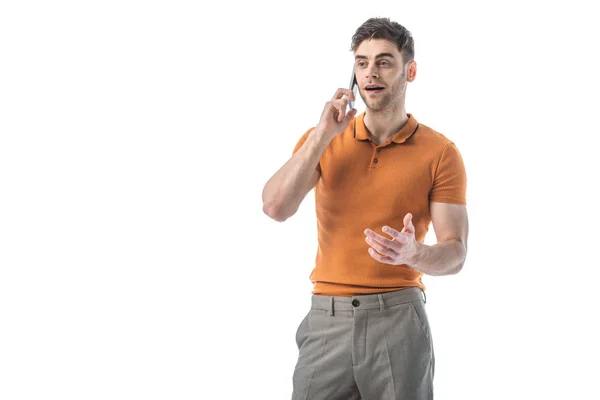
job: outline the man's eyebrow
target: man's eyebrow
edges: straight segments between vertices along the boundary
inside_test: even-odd
[[[378,59],[377,58],[387,57],[394,58],[394,55],[390,53],[380,53],[374,58]],[[367,57],[362,55],[357,55],[356,54],[355,59],[367,59]]]

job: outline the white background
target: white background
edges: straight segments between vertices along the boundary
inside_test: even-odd
[[[456,276],[424,278],[436,354],[435,399],[600,399],[598,383],[598,223],[598,90],[597,28],[590,1],[412,2],[226,2],[141,1],[53,2],[3,1],[0,8],[0,399],[288,399],[297,355],[293,334],[309,306],[311,285],[308,279],[316,252],[316,226],[312,191],[295,216],[281,225],[262,214],[261,193],[265,182],[290,156],[299,136],[317,122],[324,102],[348,82],[351,62],[350,39],[356,28],[370,16],[386,16],[403,24],[414,34],[419,76],[408,88],[407,111],[453,140],[463,155],[468,174],[469,252],[464,270]]]

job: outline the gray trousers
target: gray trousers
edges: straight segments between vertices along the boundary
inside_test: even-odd
[[[296,340],[299,350],[299,355],[293,375],[293,387],[292,400],[433,400],[434,355],[432,337],[425,307],[424,292],[417,286],[393,292],[349,297],[312,296],[312,307],[297,329]]]

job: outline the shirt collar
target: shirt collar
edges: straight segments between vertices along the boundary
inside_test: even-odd
[[[401,129],[393,136],[391,140],[396,143],[402,143],[415,133],[419,125],[418,121],[414,117],[412,114],[408,113],[409,119]],[[354,125],[354,138],[364,141],[369,139],[369,135],[364,122],[366,111],[361,114],[355,118]]]

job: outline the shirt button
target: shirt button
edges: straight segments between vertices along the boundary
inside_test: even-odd
[[[352,304],[354,307],[358,307],[360,305],[360,301],[356,299],[355,298],[352,302]]]
[[[378,163],[378,159],[376,157],[374,160],[374,163]]]

